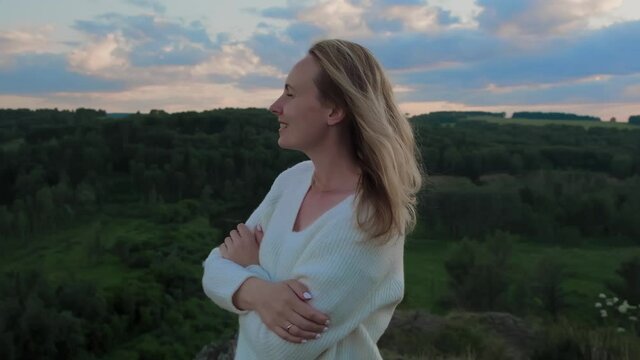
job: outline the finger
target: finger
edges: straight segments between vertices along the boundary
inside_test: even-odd
[[[225,243],[225,247],[226,247],[228,251],[233,245],[233,239],[229,237],[226,237],[224,243]]]
[[[289,329],[289,333],[295,336],[311,340],[320,338],[319,334],[320,335],[328,329],[327,326],[319,325],[305,318],[299,314],[295,313],[291,315],[291,323],[295,325]]]
[[[293,305],[293,310],[298,314],[308,320],[320,326],[324,327],[328,327],[330,323],[329,317],[325,314],[319,311],[312,306],[308,303],[302,302],[298,302]]]
[[[241,238],[237,230],[236,231],[235,229],[230,232],[230,236],[235,242],[235,240],[239,240]]]
[[[321,326],[329,326],[330,320],[328,316],[319,311],[314,308],[308,303],[308,299],[311,295],[306,285],[298,280],[294,279],[291,279],[284,282],[292,291],[294,291],[300,300],[304,301],[304,303],[299,303],[295,310],[299,314],[311,321],[312,321]],[[305,297],[305,292],[307,294]]]
[[[264,234],[262,228],[260,224],[258,224],[255,235],[256,236],[256,240],[258,244],[262,244],[261,243],[264,236]]]
[[[252,233],[250,229],[243,223],[241,223],[237,225],[237,231],[239,232],[240,236],[245,237],[251,238],[252,237]]]
[[[219,251],[222,257],[226,258],[227,254],[227,252],[226,243],[225,245],[224,243],[219,246]]]
[[[307,286],[298,280],[292,279],[285,281],[285,283],[298,297],[300,299],[304,301],[308,301],[308,300],[312,299],[312,295]]]
[[[278,326],[271,330],[273,331],[284,340],[294,343],[302,343],[307,341],[307,340],[290,334],[284,329]]]

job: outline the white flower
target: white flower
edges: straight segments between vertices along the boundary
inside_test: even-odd
[[[605,299],[606,297],[607,296],[603,293],[600,293],[599,296],[600,298]]]
[[[602,304],[600,302],[596,302],[595,305],[596,308],[598,308],[602,307]]]
[[[600,310],[601,317],[603,317],[603,318],[607,317],[607,311],[605,310]]]
[[[628,319],[632,321],[637,321],[637,317],[635,316],[629,316]]]
[[[607,299],[606,301],[606,305],[608,306],[612,306],[614,303],[611,299]]]
[[[622,333],[620,332],[625,332],[625,329],[621,327],[618,327],[617,330],[617,332]]]
[[[627,312],[627,310],[631,308],[631,307],[627,302],[627,300],[624,300],[622,304],[619,306],[618,307],[618,311],[623,314]]]
[[[616,297],[613,298],[613,303],[619,302],[617,301],[620,300]]]

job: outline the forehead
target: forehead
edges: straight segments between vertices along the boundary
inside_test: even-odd
[[[289,73],[287,79],[287,83],[294,87],[309,86],[307,85],[313,84],[313,80],[316,75],[320,69],[319,65],[316,62],[309,54],[295,64]]]

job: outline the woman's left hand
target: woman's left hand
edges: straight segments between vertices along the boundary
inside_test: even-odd
[[[223,258],[228,259],[244,267],[254,264],[259,266],[259,247],[263,237],[263,233],[260,224],[256,228],[255,234],[243,223],[239,223],[236,229],[231,231],[230,236],[226,237],[224,243],[220,245],[219,250]]]

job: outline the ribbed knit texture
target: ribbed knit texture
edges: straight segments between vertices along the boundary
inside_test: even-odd
[[[395,308],[403,298],[404,290],[403,257],[404,237],[383,246],[377,246],[369,241],[363,241],[365,234],[356,227],[354,195],[348,197],[326,212],[300,232],[291,231],[303,200],[310,186],[314,169],[312,162],[308,160],[291,167],[279,175],[263,201],[247,220],[246,225],[254,231],[257,224],[261,224],[264,232],[259,254],[260,265],[252,265],[246,268],[221,257],[218,248],[213,249],[203,264],[204,272],[202,281],[204,292],[217,305],[239,315],[239,334],[235,360],[291,359],[381,359],[376,343],[388,326]],[[331,317],[330,329],[319,338],[299,345],[282,339],[263,324],[257,312],[239,310],[232,304],[232,296],[245,280],[252,276],[275,282],[296,278],[308,286],[313,296],[310,305]]]

